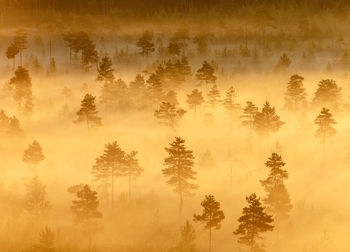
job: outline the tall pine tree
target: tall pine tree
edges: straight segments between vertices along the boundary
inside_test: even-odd
[[[95,128],[101,126],[101,118],[97,116],[98,112],[96,108],[95,101],[95,97],[90,94],[86,94],[84,98],[81,102],[81,106],[80,110],[76,113],[78,117],[76,121],[75,122],[77,123],[86,122],[88,131],[90,131],[90,129]]]

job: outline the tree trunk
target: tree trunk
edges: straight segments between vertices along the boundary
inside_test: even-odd
[[[20,50],[20,65],[23,66],[22,61],[22,50]]]
[[[129,202],[131,202],[131,174],[129,174],[129,192],[128,193],[129,197],[127,198],[129,198]]]
[[[212,229],[210,225],[209,232],[209,252],[211,252],[211,243],[212,233]]]
[[[113,210],[114,204],[114,166],[112,169],[112,175],[111,190],[111,204]]]

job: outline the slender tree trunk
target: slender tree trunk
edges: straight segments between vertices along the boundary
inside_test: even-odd
[[[209,230],[209,252],[211,252],[211,245],[212,233],[212,229],[210,225]]]
[[[111,189],[111,204],[113,210],[114,207],[114,166],[112,169],[112,174]]]

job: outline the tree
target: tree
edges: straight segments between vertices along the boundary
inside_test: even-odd
[[[148,85],[147,87],[148,95],[153,103],[153,104],[157,103],[161,101],[164,95],[163,88],[161,81],[158,75],[153,73],[152,73],[147,81],[146,81]]]
[[[125,158],[125,174],[128,178],[129,186],[129,201],[131,198],[131,181],[132,179],[137,177],[140,176],[143,171],[143,170],[139,165],[138,159],[136,157],[137,153],[136,151],[132,151],[131,153],[126,155]]]
[[[95,64],[98,63],[98,54],[96,50],[96,45],[90,40],[88,40],[84,47],[82,51],[82,65],[85,69],[85,71],[89,71],[91,67],[91,64]]]
[[[186,221],[185,225],[184,226],[181,230],[181,237],[180,241],[176,247],[171,250],[171,252],[195,252],[196,250],[195,242],[196,236],[195,231],[193,227],[189,221]]]
[[[39,239],[39,243],[32,246],[32,248],[26,252],[55,252],[54,243],[55,236],[53,231],[47,226],[40,232]]]
[[[243,208],[243,215],[238,219],[239,225],[237,229],[233,234],[239,236],[238,242],[250,247],[250,252],[254,252],[263,251],[262,245],[258,243],[258,240],[261,239],[260,233],[266,232],[268,231],[272,231],[274,227],[272,224],[274,220],[271,215],[268,215],[265,211],[265,207],[261,206],[260,198],[257,197],[255,193],[254,193],[247,197],[246,196],[246,200],[249,205]]]
[[[180,200],[179,207],[180,213],[182,210],[184,197],[192,195],[192,191],[198,188],[198,186],[190,182],[192,180],[196,180],[196,173],[193,169],[194,163],[194,158],[192,150],[187,150],[185,146],[185,140],[179,137],[176,137],[175,140],[171,143],[169,148],[165,147],[166,152],[168,153],[168,157],[165,158],[163,164],[165,167],[162,171],[163,175],[168,179],[167,182],[170,185],[174,187],[174,191],[178,193]]]
[[[248,101],[246,102],[246,106],[243,110],[243,114],[239,117],[242,118],[242,123],[243,125],[248,127],[250,136],[254,125],[254,119],[256,115],[258,112],[258,107],[251,102],[252,101]]]
[[[97,192],[92,190],[89,185],[85,185],[81,191],[76,194],[77,199],[72,201],[72,205],[71,208],[74,214],[74,221],[78,224],[80,224],[87,233],[89,238],[89,248],[91,244],[92,233],[98,228],[94,220],[102,217],[102,214],[98,210],[99,203],[98,199]]]
[[[32,164],[33,165],[35,170],[35,174],[37,174],[37,165],[45,159],[45,156],[43,155],[42,148],[39,143],[35,140],[34,139],[33,143],[28,146],[28,149],[25,150],[24,153],[22,160],[23,162]]]
[[[273,132],[277,132],[284,123],[284,122],[281,121],[279,116],[275,113],[275,107],[271,107],[269,103],[270,102],[266,102],[263,107],[261,112],[257,112],[255,115],[253,125],[254,129],[258,132],[263,134],[268,135]]]
[[[290,77],[290,80],[287,85],[287,91],[284,98],[285,102],[284,108],[286,109],[294,112],[299,111],[306,106],[306,94],[305,89],[303,83],[304,78],[303,77],[296,74]]]
[[[320,113],[316,118],[314,122],[319,127],[316,132],[315,136],[321,138],[322,140],[323,146],[324,146],[327,139],[327,138],[331,137],[336,134],[336,130],[335,129],[332,125],[336,124],[336,122],[333,118],[333,115],[331,114],[329,109],[325,108],[323,108]]]
[[[290,66],[291,62],[290,58],[288,57],[286,53],[283,53],[280,57],[278,62],[276,66],[277,71],[278,70],[282,70],[286,69]]]
[[[341,88],[337,85],[335,81],[330,79],[324,79],[326,80],[321,80],[318,84],[318,88],[313,99],[312,104],[318,106],[322,106],[330,108],[334,110],[338,109],[341,103]]]
[[[20,55],[20,61],[22,67],[22,51],[26,49],[27,43],[27,32],[25,30],[21,29],[17,30],[14,36],[13,40],[13,44],[18,48]]]
[[[276,153],[272,153],[268,160],[265,164],[266,167],[270,169],[268,177],[264,180],[259,181],[264,188],[264,189],[268,196],[262,200],[268,206],[267,208],[268,212],[272,213],[276,224],[277,229],[280,221],[287,218],[290,211],[292,207],[289,194],[284,184],[284,180],[288,179],[288,172],[282,169],[285,164],[282,160],[281,156]]]
[[[50,203],[47,201],[46,196],[46,186],[42,184],[38,177],[36,175],[26,186],[25,207],[25,208],[29,213],[34,215],[35,216],[40,216],[47,213],[49,211],[50,207]]]
[[[72,62],[72,52],[73,50],[76,37],[76,35],[70,32],[68,33],[67,33],[63,35],[63,39],[67,44],[69,48],[70,65]]]
[[[220,102],[220,93],[218,89],[216,84],[214,84],[210,89],[207,95],[207,98],[208,102],[211,106],[213,111]]]
[[[200,82],[205,82],[206,88],[207,90],[207,85],[210,83],[215,83],[215,82],[217,78],[214,74],[214,68],[206,61],[205,60],[201,68],[197,70],[196,76],[197,80],[202,81]]]
[[[162,102],[159,109],[155,110],[154,115],[159,121],[162,124],[175,130],[178,124],[178,122],[183,116],[186,112],[186,111],[180,108],[178,108],[173,104],[169,102]]]
[[[56,71],[56,62],[53,56],[50,61],[49,68],[48,66],[47,74],[50,75],[54,74]]]
[[[114,81],[115,78],[113,73],[114,71],[114,69],[112,67],[112,62],[110,58],[107,55],[103,57],[99,63],[97,71],[98,73],[97,80],[99,81],[110,82]]]
[[[234,112],[235,111],[240,109],[240,105],[237,103],[235,103],[235,98],[236,100],[237,95],[232,85],[228,90],[227,90],[225,99],[223,101],[223,105],[224,107],[230,114]]]
[[[195,111],[195,116],[197,113],[197,107],[201,105],[204,101],[204,99],[202,94],[203,93],[197,90],[199,89],[195,89],[193,90],[192,90],[191,94],[189,94],[188,93],[186,102],[188,103],[189,109],[194,109]]]
[[[13,43],[7,48],[6,55],[6,57],[9,59],[13,59],[13,69],[15,69],[15,60],[16,56],[19,52],[19,50],[17,46]]]
[[[145,31],[142,36],[138,40],[136,45],[140,48],[140,54],[144,56],[148,56],[151,53],[155,51],[154,44],[152,43],[153,35],[151,32],[147,31]]]
[[[92,168],[91,172],[94,176],[96,181],[110,179],[111,181],[111,195],[112,197],[111,202],[112,208],[114,205],[114,189],[115,177],[124,176],[125,170],[125,156],[125,152],[121,148],[116,141],[106,144],[104,152],[101,156],[97,158],[95,164]],[[129,168],[131,173],[135,171],[131,170],[136,168],[131,166],[135,164],[135,160],[130,160],[135,156],[129,156],[129,163],[130,167]]]
[[[9,83],[11,88],[13,89],[14,94],[13,99],[17,102],[19,110],[28,117],[33,111],[33,106],[32,85],[28,70],[20,66],[19,66],[15,72],[15,76],[11,78]]]
[[[101,126],[101,118],[97,116],[98,112],[96,108],[95,101],[95,97],[90,94],[86,94],[84,98],[81,103],[81,107],[79,111],[76,113],[78,117],[76,121],[74,122],[79,123],[86,121],[87,126],[89,132],[91,128],[95,128]]]
[[[210,195],[206,195],[204,200],[200,203],[203,208],[203,213],[200,215],[194,214],[194,221],[197,222],[203,223],[205,225],[204,228],[209,230],[209,252],[211,252],[212,229],[214,228],[216,229],[220,229],[221,225],[221,223],[224,219],[225,218],[224,214],[222,210],[220,210],[220,204],[219,202],[215,200],[214,196]]]

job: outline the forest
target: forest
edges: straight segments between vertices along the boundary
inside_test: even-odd
[[[350,190],[350,82],[349,20],[350,8],[348,1],[311,0],[307,1],[224,0],[216,1],[183,0],[179,1],[152,0],[138,1],[103,0],[99,1],[63,0],[0,0],[0,181],[0,252],[246,252],[312,252],[349,251],[348,231],[350,203],[342,197]]]

